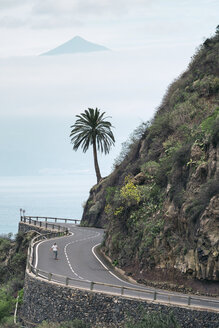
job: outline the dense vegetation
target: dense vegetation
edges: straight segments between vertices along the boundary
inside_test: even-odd
[[[32,234],[28,234],[18,233],[14,239],[12,239],[12,235],[2,236],[0,238],[0,323],[1,327],[9,325],[13,322],[13,317],[16,299],[19,294],[20,302],[22,301],[23,288],[24,280],[24,276],[26,264],[27,250],[30,239],[32,236]]]
[[[83,224],[106,227],[106,235],[103,247],[104,251],[110,256],[114,264],[118,265],[137,278],[142,279],[175,279],[180,272],[194,278],[218,281],[219,275],[217,264],[219,251],[218,246],[218,230],[214,213],[218,209],[219,179],[218,164],[219,118],[219,26],[215,36],[205,41],[198,49],[186,71],[170,85],[165,96],[152,121],[144,124],[137,128],[128,142],[123,145],[121,156],[115,160],[115,168],[112,174],[91,190],[90,197],[85,207],[83,218]],[[211,218],[211,226],[204,228],[204,223],[207,209]]]

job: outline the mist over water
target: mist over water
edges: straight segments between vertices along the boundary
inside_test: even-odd
[[[0,234],[6,234],[10,232],[17,233],[18,224],[20,215],[20,208],[27,210],[26,211],[26,215],[40,216],[45,216],[65,218],[81,219],[84,204],[88,197],[90,188],[95,182],[95,177],[88,174],[82,177],[77,175],[65,176],[39,176],[1,177],[0,182]]]

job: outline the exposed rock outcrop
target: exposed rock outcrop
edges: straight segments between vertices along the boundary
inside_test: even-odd
[[[198,281],[215,282],[212,292],[219,291],[219,146],[219,32],[211,40],[211,47],[206,47],[205,42],[192,60],[187,71],[171,85],[153,120],[130,146],[126,156],[116,166],[114,171],[98,185],[92,188],[84,211],[82,223],[106,228],[106,233],[103,249],[116,265],[121,267],[136,278],[149,281],[156,281],[163,280],[186,284],[188,280],[194,286]]]

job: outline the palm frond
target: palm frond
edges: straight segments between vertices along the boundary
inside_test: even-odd
[[[73,144],[73,149],[76,150],[81,146],[82,149],[85,153],[91,144],[92,145],[94,141],[97,143],[97,149],[105,154],[109,153],[111,146],[113,146],[115,142],[115,139],[111,129],[113,127],[111,123],[105,120],[109,117],[104,117],[105,112],[100,113],[100,111],[97,107],[95,110],[93,108],[89,108],[82,113],[80,115],[76,115],[77,119],[74,125],[71,126],[71,131],[70,135],[71,139],[71,143]]]

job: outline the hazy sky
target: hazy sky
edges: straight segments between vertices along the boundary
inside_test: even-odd
[[[183,43],[187,45],[198,45],[206,35],[206,37],[213,33],[218,24],[219,0],[42,0],[0,0],[0,56],[29,55],[35,55],[66,41],[74,36],[79,35],[94,42],[100,43],[113,49],[136,48],[146,47],[176,46]]]
[[[93,166],[91,154],[86,155],[73,152],[69,141],[70,125],[74,123],[75,115],[83,111],[88,107],[97,107],[107,112],[114,126],[117,143],[108,160],[103,157],[101,166],[107,175],[114,157],[119,153],[121,144],[138,124],[151,118],[159,105],[167,87],[177,76],[185,70],[195,50],[206,37],[213,35],[218,24],[219,0],[70,0],[0,0],[0,97],[1,101],[0,114],[0,175],[18,175],[51,174],[55,172],[78,172],[79,164],[82,172],[93,171]],[[99,53],[53,57],[40,57],[39,54],[61,44],[77,35],[110,48],[112,51]]]

